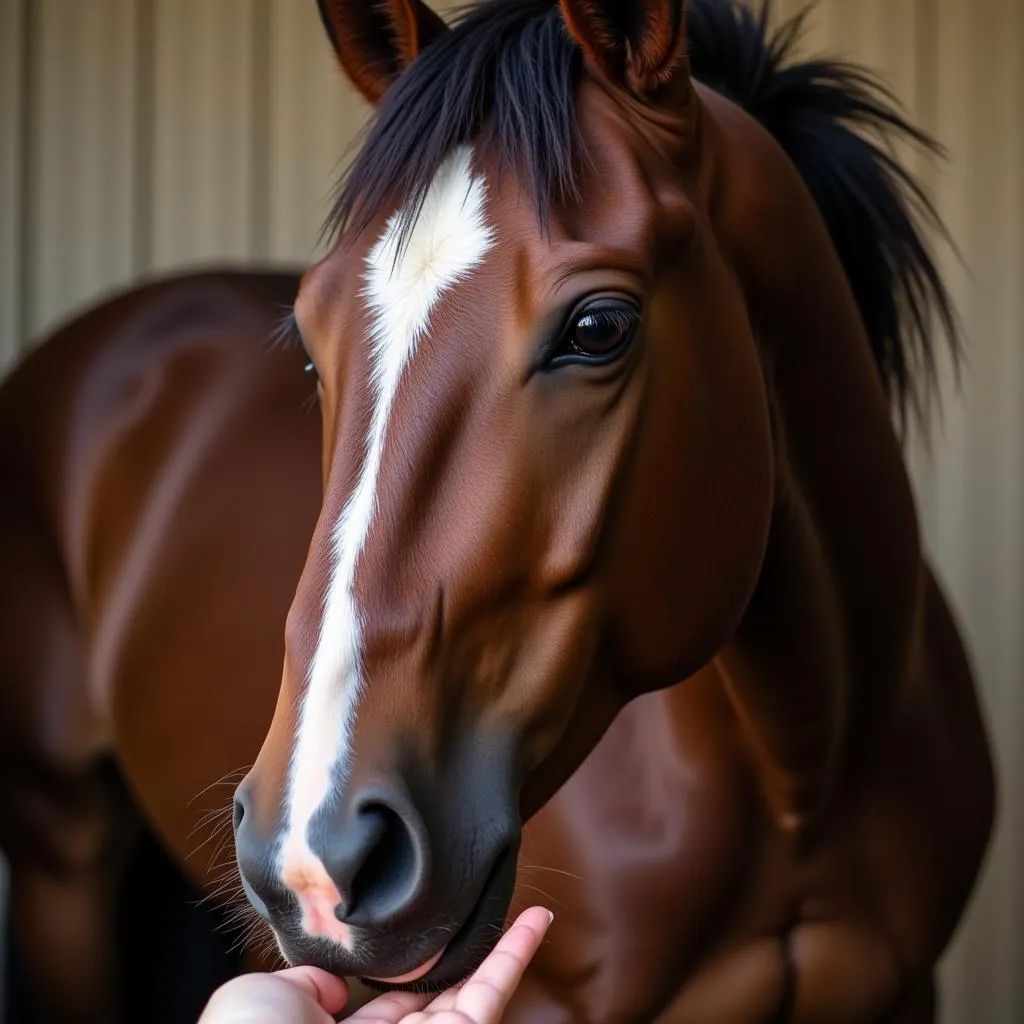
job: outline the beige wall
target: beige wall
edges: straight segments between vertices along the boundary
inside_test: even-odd
[[[11,359],[28,339],[95,296],[142,273],[209,261],[309,260],[344,149],[365,111],[340,85],[322,39],[312,0],[0,0],[0,362]],[[951,150],[950,164],[918,164],[957,241],[964,263],[945,253],[944,262],[969,339],[969,362],[958,393],[945,373],[944,421],[936,421],[931,458],[917,445],[910,454],[928,543],[970,637],[1000,758],[1003,809],[999,837],[981,889],[944,972],[947,1023],[1024,1021],[1024,777],[1019,752],[1024,743],[1024,226],[1024,0],[822,0],[812,18],[808,49],[853,56],[885,74],[915,117]],[[795,11],[803,0],[779,0],[783,12]]]
[[[326,52],[313,0],[0,0],[0,355],[8,356],[24,341],[103,290],[144,273],[205,261],[266,259],[309,261],[336,163],[365,113],[342,89]]]

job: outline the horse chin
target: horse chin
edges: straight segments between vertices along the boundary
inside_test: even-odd
[[[510,849],[494,866],[483,887],[479,900],[471,913],[442,951],[418,970],[392,980],[361,976],[359,980],[370,989],[381,992],[408,991],[419,993],[439,993],[463,982],[472,975],[496,945],[502,933],[515,884],[516,853]]]
[[[471,976],[494,947],[501,933],[504,914],[498,920],[474,922],[473,927],[463,926],[456,935],[452,942],[420,969],[397,979],[384,979],[361,976],[360,981],[371,990],[382,992],[404,991],[425,994],[438,994],[463,982]]]

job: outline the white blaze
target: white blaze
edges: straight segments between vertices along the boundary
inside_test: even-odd
[[[307,829],[315,813],[330,796],[336,779],[345,779],[361,685],[361,618],[354,594],[356,569],[376,512],[378,479],[390,416],[402,375],[428,325],[429,317],[444,293],[481,263],[493,244],[493,234],[485,221],[485,182],[472,171],[472,149],[461,146],[441,165],[404,247],[400,249],[401,214],[395,214],[367,258],[364,293],[371,314],[370,347],[373,413],[359,479],[333,530],[333,563],[326,593],[320,634],[300,708],[298,730],[289,773],[285,827],[280,862],[282,879],[301,899],[307,921],[326,919],[334,888],[322,865],[307,843]],[[319,914],[306,904],[305,895],[324,903]],[[331,936],[347,944],[344,925]]]

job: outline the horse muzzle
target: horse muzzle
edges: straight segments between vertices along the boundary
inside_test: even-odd
[[[237,789],[235,805],[236,856],[243,887],[255,910],[271,925],[283,954],[292,965],[309,964],[341,975],[362,977],[378,988],[444,989],[468,976],[490,952],[499,937],[514,887],[521,824],[508,786],[480,785],[482,776],[461,774],[459,782],[427,792],[422,785],[375,783],[326,801],[297,840],[276,828],[264,832],[252,811],[255,782],[251,776]],[[496,788],[510,795],[495,799]]]

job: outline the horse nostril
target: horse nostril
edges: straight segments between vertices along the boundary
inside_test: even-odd
[[[382,804],[372,804],[360,810],[360,817],[375,817],[374,829],[379,835],[352,881],[347,897],[339,906],[335,914],[344,921],[362,909],[372,911],[375,903],[380,903],[392,891],[402,888],[404,882],[413,879],[416,873],[416,854],[412,837],[399,815],[392,809]]]
[[[233,806],[233,830],[237,833],[243,820],[245,813],[245,809],[241,799],[236,796]]]
[[[361,926],[379,926],[391,922],[411,909],[425,893],[428,873],[428,855],[425,828],[414,808],[396,795],[383,798],[376,794],[358,801],[348,825],[339,829],[337,819],[332,824],[331,832],[324,835],[326,856],[324,862],[342,897],[334,915],[344,923]]]

